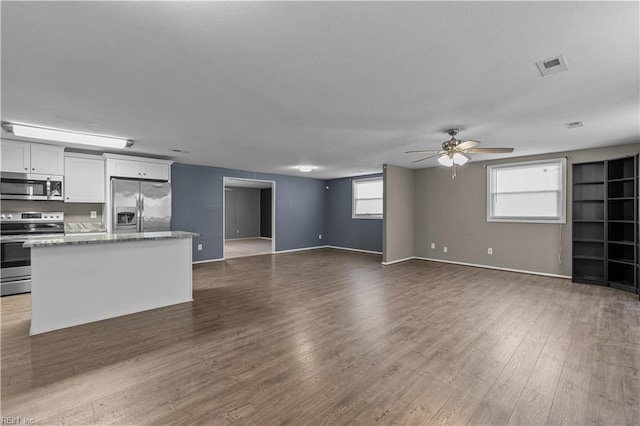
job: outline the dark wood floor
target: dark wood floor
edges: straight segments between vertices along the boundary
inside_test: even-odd
[[[326,249],[279,255],[267,255],[194,266],[195,302],[29,337],[30,295],[2,297],[2,416],[30,417],[38,424],[106,423],[127,424],[274,424],[367,424],[418,423],[441,424],[640,424],[640,304],[632,295],[615,290],[572,283],[566,280],[420,261],[381,267],[379,256]]]

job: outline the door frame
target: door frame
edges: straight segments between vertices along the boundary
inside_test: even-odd
[[[267,183],[271,184],[272,194],[272,222],[271,253],[276,253],[276,180],[257,179],[229,176],[223,176],[222,183],[222,193],[223,197],[222,210],[222,237],[223,241],[222,250],[222,259],[225,259],[226,224],[226,192],[225,190],[227,179]]]

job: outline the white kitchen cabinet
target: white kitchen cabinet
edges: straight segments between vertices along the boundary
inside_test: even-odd
[[[56,175],[64,175],[64,147],[49,145],[24,142],[2,140],[2,172],[29,173]]]
[[[31,173],[58,175],[64,175],[64,147],[40,144],[31,144]]]
[[[144,179],[155,180],[170,181],[170,169],[171,161],[122,156],[110,154],[105,154],[107,165],[107,176],[112,177]]]
[[[105,166],[103,157],[79,154],[67,154],[64,159],[65,163],[65,202],[90,203],[105,203]]]
[[[29,173],[30,167],[30,143],[12,141],[2,140],[1,145],[2,156],[1,169],[4,172]]]

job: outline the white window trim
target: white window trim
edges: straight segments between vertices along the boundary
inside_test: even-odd
[[[383,219],[383,214],[379,215],[375,214],[355,214],[356,204],[356,196],[355,198],[356,190],[356,183],[360,182],[371,181],[376,181],[378,180],[383,181],[383,177],[381,176],[379,177],[368,178],[356,179],[352,179],[352,192],[351,196],[352,200],[352,219],[379,219],[377,220]],[[384,199],[384,193],[383,195],[383,201]],[[384,181],[383,186],[384,188]]]
[[[527,223],[566,224],[567,186],[567,158],[555,158],[543,160],[498,164],[487,166],[486,185],[486,202],[487,222]],[[491,200],[492,192],[492,181],[491,177],[493,169],[525,166],[539,164],[550,164],[555,163],[560,164],[561,179],[560,210],[560,216],[556,218],[515,217],[492,217],[492,204]]]

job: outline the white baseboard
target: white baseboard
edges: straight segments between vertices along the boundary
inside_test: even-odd
[[[257,237],[258,239],[262,239],[271,241],[272,239],[273,238],[265,237]]]
[[[359,252],[371,254],[382,255],[382,252],[366,250],[353,248],[328,245],[324,247],[342,250]]]
[[[414,257],[407,257],[409,258],[405,258],[396,260],[389,262],[382,262],[382,265],[386,266],[391,265],[402,262],[410,260],[417,259]]]
[[[197,261],[192,261],[192,264],[198,264],[216,262],[222,261],[225,259],[223,258],[215,258],[217,259],[212,259]]]
[[[272,254],[274,254],[289,253],[303,251],[312,250],[316,249],[327,248],[326,244],[321,246],[317,246],[309,247],[294,249],[277,251]]]
[[[567,279],[571,279],[571,276],[555,274],[533,271],[508,268],[486,265],[446,260],[430,258],[420,257],[416,257],[411,258],[418,260],[438,262],[444,263],[455,264],[465,266],[476,267],[512,272],[521,273],[544,276],[558,278]]]

